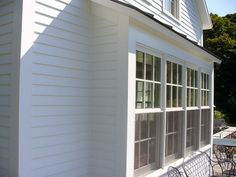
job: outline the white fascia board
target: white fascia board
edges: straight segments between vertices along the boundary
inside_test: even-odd
[[[202,24],[203,30],[211,29],[213,26],[210,15],[208,10],[207,5],[205,1],[206,0],[196,0],[196,2],[199,14]]]
[[[106,0],[91,0],[91,1],[104,6],[125,15],[129,16],[131,20],[129,21],[134,21],[139,23],[146,27],[153,30],[158,33],[173,44],[177,46],[183,50],[187,51],[196,56],[210,63],[214,62],[220,64],[222,60],[220,60],[214,56],[204,50],[199,46],[199,47],[194,44],[188,40],[182,37],[178,34],[173,31],[173,30],[169,29],[161,24],[160,24],[152,19],[137,11],[136,10],[118,3]]]

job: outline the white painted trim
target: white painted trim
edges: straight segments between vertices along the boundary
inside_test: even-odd
[[[33,37],[34,32],[33,28],[34,22],[34,6],[35,0],[27,1],[29,0],[23,0],[22,19],[21,47],[20,68],[20,84],[19,93],[20,91],[19,100],[19,157],[19,177],[29,177],[33,176],[31,166],[31,152],[30,154],[32,144],[31,139],[31,124],[30,122],[32,111],[30,107],[32,104],[32,92],[31,88],[32,84],[32,57]]]
[[[204,1],[206,0],[195,0],[196,3],[198,8],[199,15],[201,19],[202,23],[202,26],[204,30],[209,29],[211,29],[213,26],[209,13],[206,2]]]
[[[219,59],[200,48],[195,45],[191,42],[185,39],[171,30],[158,23],[146,16],[140,13],[135,10],[125,6],[111,1],[101,0],[90,0],[92,1],[112,9],[118,12],[128,16],[132,19],[130,20],[136,22],[143,24],[141,25],[144,26],[155,31],[160,34],[168,40],[169,40],[176,46],[182,49],[182,50],[187,51],[193,55],[209,63],[213,62],[220,63],[222,62]]]
[[[9,152],[10,156],[9,163],[9,176],[12,177],[18,177],[19,175],[19,143],[19,121],[20,123],[19,116],[19,97],[20,67],[20,63],[21,41],[21,37],[22,15],[22,10],[23,12],[22,6],[23,2],[15,0],[14,2],[13,0],[14,5],[13,14],[13,39],[14,41],[12,45],[12,59],[11,86],[11,98],[10,103],[11,101],[10,116],[10,129],[9,136],[10,134],[9,145]]]

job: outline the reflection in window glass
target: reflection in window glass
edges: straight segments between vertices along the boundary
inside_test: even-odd
[[[153,93],[153,84],[148,82],[146,82],[146,86],[145,97],[145,108],[152,108],[152,103],[153,103],[152,99]]]
[[[160,99],[161,101],[160,95],[161,81],[160,83],[161,77],[161,59],[152,55],[143,52],[137,51],[136,56],[136,107],[137,109],[154,108],[159,108],[160,106]]]
[[[147,113],[143,114],[136,114],[135,121],[135,137],[139,137],[140,132],[141,133],[141,137],[135,139],[134,165],[134,169],[138,169],[145,166],[152,164],[156,164],[157,150],[156,144],[157,142],[157,132],[160,132],[160,129],[157,123],[157,120],[160,120],[161,114],[162,113]]]
[[[161,77],[161,59],[157,57],[156,56],[154,61],[155,61],[154,69],[155,67],[155,81],[159,81],[160,83]]]
[[[143,105],[144,99],[144,82],[140,81],[136,81],[136,108],[142,108],[145,106]]]
[[[136,58],[137,56],[136,65],[136,78],[138,78],[143,79],[144,77],[144,53],[142,52],[137,51]]]
[[[146,80],[153,80],[153,56],[148,54],[146,56]]]
[[[201,73],[201,106],[208,106],[210,105],[209,98],[210,94],[209,83],[209,75],[204,73]]]
[[[197,71],[193,69],[187,68],[187,99],[186,97],[187,101],[187,106],[189,107],[193,107],[197,106],[198,90],[198,85],[197,81],[198,75],[198,71]]]
[[[166,95],[166,106],[169,107],[182,107],[182,86],[183,88],[182,81],[182,66],[178,64],[167,61],[167,78]]]

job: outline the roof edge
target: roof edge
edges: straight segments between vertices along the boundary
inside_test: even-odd
[[[152,24],[155,23],[156,25],[160,25],[155,29],[160,29],[160,27],[166,31],[166,28],[169,32],[170,36],[174,37],[174,35],[177,40],[183,40],[183,42],[187,42],[186,45],[188,45],[190,44],[201,52],[205,53],[205,56],[213,62],[220,64],[221,62],[220,58],[213,53],[209,51],[203,47],[197,44],[174,30],[169,26],[161,22],[152,16],[152,15],[145,12],[141,10],[136,7],[129,4],[127,4],[118,0],[112,0],[103,2],[105,1],[103,0],[90,0],[97,3],[111,8],[113,5],[113,9],[120,10],[125,7],[130,9],[132,9],[128,11],[128,9],[122,9],[128,14],[125,14],[135,19],[137,19],[138,18],[138,21],[142,21],[144,23],[148,23],[147,20],[144,19],[147,18],[151,20]],[[138,13],[141,15],[143,15],[143,18],[139,18],[138,17],[138,14],[135,14]],[[115,8],[114,7],[115,3],[119,7]],[[110,3],[114,4],[111,6],[109,6]]]
[[[200,18],[201,18],[203,30],[211,29],[213,26],[210,15],[208,9],[207,5],[205,0],[198,0],[194,1],[196,2],[199,13]]]

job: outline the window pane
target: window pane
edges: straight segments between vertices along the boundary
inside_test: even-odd
[[[139,143],[135,143],[135,149],[134,162],[134,169],[135,169],[139,168]]]
[[[177,84],[177,64],[173,63],[173,84]]]
[[[143,108],[144,106],[143,107],[144,95],[143,97],[144,93],[144,82],[138,81],[136,81],[136,108]]]
[[[138,78],[143,79],[144,77],[144,53],[142,52],[137,51],[136,56],[137,60],[136,58],[136,78]]]
[[[182,85],[182,66],[180,65],[178,65],[178,84],[181,85]]]
[[[191,80],[190,82],[191,78],[190,80],[191,76],[191,72],[190,68],[187,68],[187,86],[191,86],[190,84]]]
[[[171,14],[176,17],[176,0],[171,0]]]
[[[195,106],[197,106],[197,105],[198,99],[197,101],[198,95],[198,90],[195,90]]]
[[[195,71],[195,87],[198,87],[198,73],[199,72]]]
[[[149,124],[149,137],[156,137],[156,117],[155,119],[154,114],[148,114]]]
[[[140,115],[136,115],[135,122],[135,141],[139,140],[140,139],[140,135],[139,137],[140,134],[139,127],[139,119]]]
[[[149,138],[148,137],[148,123],[147,114],[142,114],[141,113],[142,117],[140,117],[141,129],[141,139]]]
[[[167,85],[167,91],[166,95],[167,93],[166,97],[167,95],[167,101],[166,99],[167,105],[167,107],[171,107],[171,86]]]
[[[181,107],[182,105],[182,88],[180,86],[178,89],[178,107]]]
[[[195,93],[194,89],[191,89],[191,106],[194,106],[195,102]]]
[[[195,84],[195,80],[194,82],[195,78],[195,74],[194,70],[191,69],[191,85],[193,88]]]
[[[190,147],[191,145],[191,130],[187,130],[186,141],[186,147]]]
[[[173,86],[172,89],[173,100],[171,101],[173,101],[172,106],[173,107],[177,107],[177,87]]]
[[[172,82],[171,79],[171,62],[167,61],[167,83],[171,83]]]
[[[166,129],[167,133],[170,133],[174,131],[174,123],[173,114],[174,113],[171,112],[167,113],[167,122],[166,120],[167,124],[167,131]]]
[[[174,153],[177,153],[178,151],[178,145],[179,143],[178,138],[178,134],[176,134],[178,133],[174,134],[174,140],[173,138],[174,144],[173,142],[174,146]]]
[[[155,162],[155,157],[156,145],[156,141],[157,140],[153,139],[149,141],[149,163],[151,163]]]
[[[208,74],[206,80],[207,84],[206,82],[206,88],[209,89],[209,75]]]
[[[153,56],[148,54],[146,54],[146,80],[153,80]]]
[[[166,149],[166,156],[170,155],[174,153],[173,150],[174,146],[173,141],[173,135],[168,135],[166,138],[166,146],[167,144]]]
[[[157,57],[155,57],[155,81],[160,81],[161,79],[161,59]]]
[[[148,155],[148,141],[144,141],[139,144],[141,144],[140,151],[140,167],[147,165]]]
[[[160,106],[160,84],[155,84],[154,97],[154,106],[155,108],[159,108]]]
[[[145,108],[152,108],[153,103],[152,105],[153,100],[152,102],[153,98],[152,96],[153,94],[153,84],[151,83],[146,82],[145,98]]]

